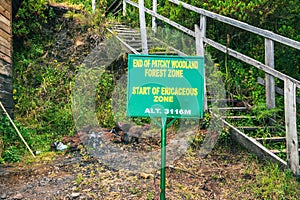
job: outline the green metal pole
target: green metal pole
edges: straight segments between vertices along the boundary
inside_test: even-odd
[[[161,120],[162,125],[161,128],[161,172],[160,189],[161,189],[160,196],[160,200],[165,200],[165,174],[166,156],[166,131],[167,127],[166,122],[167,118],[166,117],[162,117]]]

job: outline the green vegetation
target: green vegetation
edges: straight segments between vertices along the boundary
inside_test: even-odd
[[[23,1],[22,5],[19,10],[16,16],[16,18],[13,24],[13,32],[15,37],[25,37],[25,38],[31,35],[32,34],[40,32],[42,28],[43,24],[47,23],[48,19],[54,17],[54,14],[52,10],[47,10],[46,6],[45,6],[47,1],[45,0],[26,0],[28,1]]]
[[[96,15],[91,14],[91,2],[80,0],[58,0],[54,2],[77,6],[84,8],[83,12],[68,11],[64,16],[64,21],[57,21],[54,11],[46,7],[47,0],[28,0],[19,11],[13,28],[14,34],[14,85],[15,119],[17,125],[25,139],[34,150],[45,152],[50,149],[50,143],[56,140],[60,140],[62,136],[72,135],[76,132],[72,112],[72,91],[76,76],[80,70],[84,70],[81,64],[91,46],[83,47],[84,55],[77,55],[75,49],[71,54],[67,54],[71,47],[66,51],[58,48],[57,41],[54,32],[64,32],[75,41],[79,36],[86,38],[94,34],[99,34],[102,39],[105,33],[104,29],[108,20],[104,15],[105,9],[109,3],[105,1],[98,2]],[[299,29],[300,27],[299,20],[300,5],[295,1],[268,1],[264,0],[254,1],[225,1],[210,0],[206,1],[189,1],[191,4],[267,29],[300,41]],[[259,122],[251,117],[238,122],[240,126],[252,124],[268,124],[268,117],[275,115],[278,121],[282,120],[283,100],[282,96],[276,99],[278,108],[271,110],[266,110],[264,99],[264,87],[257,85],[257,77],[265,76],[256,69],[229,57],[208,47],[207,49],[212,55],[216,63],[215,67],[219,69],[218,74],[224,78],[226,88],[234,98],[247,101],[255,105],[253,110],[259,118]],[[289,171],[281,171],[277,165],[268,164],[256,173],[256,177],[240,190],[247,190],[257,198],[264,199],[293,199],[299,190],[299,184],[294,179]],[[253,35],[233,28],[229,26],[221,28],[221,23],[208,21],[208,37],[236,50],[245,52],[246,54],[263,62],[264,58],[263,39]],[[97,84],[95,100],[97,104],[96,113],[99,124],[103,127],[111,128],[114,124],[114,117],[112,111],[112,94],[117,79],[121,77],[112,69],[104,71],[102,80]],[[25,147],[5,116],[0,114],[0,162],[19,162],[26,151]],[[286,73],[296,78],[300,78],[299,52],[276,44],[276,69]],[[186,11],[180,6],[175,6],[170,3],[161,1],[158,12],[163,15],[175,21],[192,29],[199,20],[199,15]],[[138,26],[137,10],[129,7],[128,12],[128,19],[132,26]],[[205,136],[203,132],[199,132],[191,145],[196,150],[202,142]],[[230,145],[228,130],[223,130],[220,135],[220,143]],[[260,133],[256,132],[251,136],[267,137],[275,133],[267,128]],[[137,187],[127,187],[128,191],[134,194],[141,195]],[[207,113],[202,123],[208,125],[211,118]],[[83,182],[83,176],[79,174],[75,182],[79,185]],[[182,49],[191,51],[190,45],[183,42]],[[66,24],[75,24],[71,31],[66,31]],[[146,197],[151,200],[154,196],[154,192],[149,192]],[[66,53],[65,58],[57,55],[58,51]],[[277,149],[283,150],[285,147],[279,144],[275,144]],[[136,122],[141,123],[148,119],[136,118]],[[151,1],[146,1],[146,7],[151,8]],[[278,86],[282,85],[281,81],[276,80]],[[126,58],[121,58],[120,62],[126,62]],[[146,20],[151,21],[148,15]],[[51,27],[55,30],[51,33]],[[282,158],[285,154],[280,154]]]
[[[22,142],[10,122],[6,115],[5,115],[0,112],[0,134],[1,132],[0,139],[0,164],[7,161],[12,162],[17,162],[21,161],[23,153],[24,153],[25,149],[25,147],[20,149],[19,147],[23,145]],[[16,125],[19,130],[21,131],[24,138],[28,143],[30,145],[32,145],[33,140],[31,134],[31,133],[28,128],[26,128],[22,127],[18,122]]]
[[[258,172],[255,176],[255,178],[253,182],[248,183],[241,188],[243,190],[249,190],[253,195],[257,199],[293,199],[297,200],[297,194],[299,190],[299,184],[293,177],[292,173],[288,170],[284,171],[277,165],[271,163],[267,163],[264,167],[262,171]]]
[[[14,39],[14,52],[13,56],[14,62],[14,81],[15,121],[16,121],[21,133],[34,151],[40,151],[44,152],[50,150],[50,143],[56,140],[60,140],[61,136],[72,135],[76,132],[72,116],[71,94],[77,72],[82,66],[79,64],[82,62],[89,50],[83,55],[77,56],[75,50],[72,55],[62,55],[61,51],[68,52],[68,48],[74,48],[69,46],[58,46],[56,32],[65,32],[71,36],[67,36],[71,40],[77,39],[77,35],[82,33],[83,37],[97,33],[101,39],[103,36],[103,30],[106,25],[104,0],[97,5],[97,14],[93,15],[91,9],[85,1],[56,1],[57,3],[64,2],[70,7],[76,3],[75,7],[86,8],[80,13],[76,13],[69,11],[64,15],[64,20],[58,21],[52,8],[45,5],[49,2],[44,0],[34,1],[30,0],[24,2],[18,12],[13,25]],[[20,161],[26,150],[24,145],[9,122],[1,112],[0,117],[1,122],[0,127],[1,132],[0,149],[0,162],[9,161]],[[105,94],[98,98],[98,102],[107,104],[102,108],[101,112],[105,112],[109,101]],[[99,90],[111,90],[107,84],[111,84],[111,82],[99,84]],[[112,125],[106,120],[112,116],[105,116],[98,114],[103,118],[99,119],[108,125]],[[65,27],[68,21],[69,29]]]

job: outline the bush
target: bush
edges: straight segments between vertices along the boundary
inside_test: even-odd
[[[15,37],[19,38],[26,37],[31,34],[36,33],[37,33],[42,30],[42,25],[46,23],[49,16],[53,16],[53,12],[47,12],[47,8],[46,5],[47,1],[45,0],[25,0],[27,1],[23,1],[15,17],[13,24],[13,33]]]

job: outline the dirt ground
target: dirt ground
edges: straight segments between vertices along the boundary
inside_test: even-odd
[[[61,153],[55,156],[53,160],[0,166],[0,198],[5,199],[113,199],[159,199],[159,186],[160,180],[159,169],[155,174],[150,174],[111,169],[96,158],[89,156],[83,149],[81,152],[69,153]],[[254,199],[244,186],[249,182],[255,178],[255,172],[258,165],[257,160],[237,145],[233,144],[229,147],[225,147],[219,146],[204,158],[197,156],[197,151],[192,150],[188,151],[166,169],[166,199]]]

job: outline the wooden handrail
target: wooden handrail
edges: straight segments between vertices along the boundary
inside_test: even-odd
[[[177,5],[181,5],[183,7],[187,9],[216,20],[236,27],[256,34],[272,40],[286,45],[300,50],[300,42],[291,39],[272,32],[264,29],[259,28],[237,20],[218,14],[199,8],[177,0],[167,0]]]
[[[236,51],[229,48],[227,48],[223,45],[210,39],[206,38],[204,38],[204,42],[225,53],[227,53],[232,56],[257,68],[264,71],[266,73],[282,80],[288,79],[292,81],[292,82],[296,84],[297,88],[300,88],[300,81],[299,81],[280,72],[254,59]],[[158,14],[147,8],[145,8],[145,12],[167,23],[172,26],[193,37],[195,37],[195,32],[169,19],[163,16]],[[168,1],[175,3],[175,2],[180,3],[180,5],[191,8],[190,10],[200,13],[200,10],[207,14],[206,16],[211,17],[214,19],[221,20],[224,18],[227,19],[231,19],[228,21],[232,21],[237,22],[234,24],[242,23],[240,24],[245,24],[245,23],[217,14],[195,7],[185,3],[183,4],[182,5],[180,1],[170,0]],[[130,0],[123,0],[127,3],[139,9],[139,5],[137,3]],[[278,38],[285,37],[278,35],[274,33]],[[300,42],[298,42],[296,46],[300,47]],[[244,26],[246,27],[251,26],[249,27],[253,27],[255,26],[247,25],[249,26]],[[216,15],[215,18],[211,16]],[[291,40],[291,39],[286,38],[288,39],[287,41]],[[264,31],[266,30],[260,29]],[[297,41],[292,40],[293,41],[295,42]],[[265,31],[268,32],[270,31]]]

